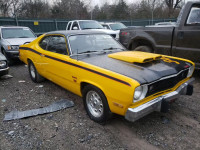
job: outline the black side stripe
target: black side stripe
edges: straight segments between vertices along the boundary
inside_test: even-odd
[[[46,57],[50,59],[64,63],[69,65],[83,69],[96,74],[100,75],[105,77],[116,81],[122,83],[126,85],[131,86],[130,84],[124,81],[111,76],[105,74],[91,69],[75,64],[70,62],[66,61],[53,57],[47,55],[43,55]],[[43,54],[41,53],[40,53],[37,51],[33,49],[26,47],[21,47],[20,50],[28,50],[35,53],[39,55]]]

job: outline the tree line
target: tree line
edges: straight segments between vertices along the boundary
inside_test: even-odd
[[[51,19],[55,18],[60,19],[86,19],[107,20],[117,19],[122,20],[138,19],[171,18],[177,17],[180,10],[183,5],[184,4],[182,0],[143,0],[135,2],[128,4],[123,0],[116,0],[110,5],[107,0],[104,0],[104,4],[100,6],[99,5],[91,6],[92,0],[54,0],[50,2],[46,0],[0,0],[0,17],[7,17],[30,18],[39,18],[37,19],[44,18]]]

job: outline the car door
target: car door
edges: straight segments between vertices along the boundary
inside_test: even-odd
[[[64,35],[48,35],[49,40],[47,45],[45,50],[44,48],[43,50],[43,54],[42,59],[43,63],[43,68],[46,76],[45,77],[54,82],[65,88],[70,89],[72,84],[74,84],[74,81],[71,72],[71,65],[69,65],[71,59],[69,56],[69,55],[67,47],[66,39]]]
[[[197,63],[200,63],[200,37],[199,39],[200,31],[200,5],[195,5],[193,6],[192,6],[187,18],[185,24],[177,28],[177,31],[175,32],[176,40],[176,48],[173,52],[174,57],[175,56],[189,59]]]

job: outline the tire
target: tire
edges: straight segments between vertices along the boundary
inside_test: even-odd
[[[105,124],[107,120],[111,117],[112,114],[110,110],[108,105],[107,100],[104,94],[100,89],[96,87],[91,85],[87,85],[83,90],[83,98],[84,106],[88,115],[90,118],[92,120],[96,122],[101,124]]]
[[[153,52],[152,48],[151,48],[147,46],[140,46],[138,47],[137,47],[133,50],[136,51],[141,51],[146,52],[153,53]]]
[[[13,61],[10,57],[9,59],[4,49],[2,49],[2,53],[6,58],[8,62],[9,67],[10,66],[14,64],[14,59]]]
[[[38,83],[39,83],[45,80],[37,71],[37,70],[34,65],[32,61],[30,61],[29,60],[28,65],[29,74],[33,82]]]

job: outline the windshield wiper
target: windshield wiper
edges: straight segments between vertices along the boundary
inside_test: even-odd
[[[110,50],[114,50],[118,49],[121,50],[125,50],[121,48],[117,48],[111,47],[110,48],[106,48],[102,49],[105,51]]]
[[[76,54],[81,54],[94,52],[99,52],[97,51],[93,51],[89,50],[87,51],[86,51],[78,53]]]
[[[30,38],[26,36],[20,36],[22,37],[17,37],[20,38]]]

